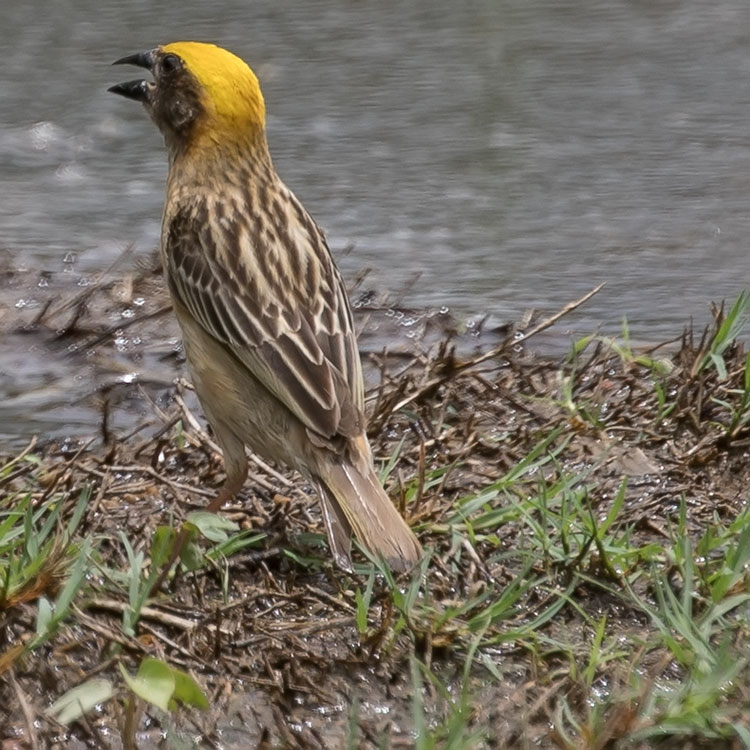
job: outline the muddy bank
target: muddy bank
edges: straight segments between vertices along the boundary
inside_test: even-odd
[[[394,582],[359,555],[356,576],[332,568],[315,497],[300,478],[251,458],[251,475],[240,498],[222,514],[237,525],[227,534],[235,543],[216,552],[216,539],[196,538],[196,569],[179,571],[134,614],[133,587],[147,580],[157,526],[179,527],[189,512],[203,507],[223,478],[222,463],[187,383],[173,380],[182,360],[155,268],[147,266],[33,309],[4,309],[2,325],[16,337],[41,341],[48,357],[72,357],[96,374],[97,430],[87,441],[39,439],[2,457],[0,523],[21,506],[31,515],[23,534],[41,533],[46,513],[59,506],[54,542],[36,551],[45,563],[25,577],[16,571],[0,597],[0,705],[12,707],[2,726],[3,747],[155,747],[191,741],[202,747],[414,747],[482,747],[653,747],[730,747],[749,712],[745,676],[746,629],[735,610],[746,602],[747,582],[741,575],[719,595],[713,587],[717,570],[737,563],[750,483],[747,361],[742,345],[720,338],[727,311],[718,310],[710,331],[677,333],[671,344],[642,351],[592,336],[564,356],[542,356],[531,349],[540,316],[509,326],[457,324],[446,312],[419,313],[357,296],[359,324],[381,336],[367,351],[371,440],[384,472],[386,487],[431,554],[423,569]],[[133,673],[147,654],[194,675],[211,707],[166,714],[145,703],[134,707],[117,665]],[[727,653],[740,670],[718,679],[709,719],[674,725],[674,698],[704,675],[699,657],[710,662],[722,631],[733,635]],[[44,712],[53,700],[94,677],[109,680],[116,695],[65,727]],[[58,597],[83,548],[86,576],[64,621],[41,641],[37,640],[39,596]],[[704,634],[705,654],[665,614],[670,592],[693,603],[696,621],[713,607],[724,607]],[[30,553],[13,538],[0,540],[0,564]],[[566,313],[550,311],[549,326]]]
[[[161,278],[156,254],[135,256],[126,251],[113,266],[99,274],[85,274],[77,268],[74,257],[58,272],[14,267],[11,255],[0,255],[0,361],[0,441],[16,449],[35,434],[61,439],[87,437],[98,432],[102,403],[117,404],[129,398],[135,380],[153,395],[185,372],[179,334]],[[369,384],[377,382],[377,364],[369,357],[387,349],[391,357],[410,357],[428,342],[432,344],[449,333],[460,352],[469,353],[496,345],[508,329],[507,324],[484,314],[456,319],[448,307],[420,310],[411,309],[402,304],[415,280],[389,295],[367,290],[367,271],[352,284],[351,293]],[[558,334],[541,341],[548,346],[567,349],[568,339]],[[128,408],[116,414],[121,427],[134,426]],[[137,398],[130,406],[138,413]]]

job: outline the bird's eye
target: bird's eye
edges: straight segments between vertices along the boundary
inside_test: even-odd
[[[176,71],[180,66],[180,59],[176,54],[168,53],[162,58],[161,63],[162,70],[166,73],[170,73]]]

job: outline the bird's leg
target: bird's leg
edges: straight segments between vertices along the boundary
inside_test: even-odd
[[[242,488],[246,475],[246,471],[244,476],[236,480],[232,480],[228,477],[213,500],[209,504],[206,508],[206,511],[214,513],[218,512],[224,504],[235,497]]]
[[[244,447],[243,450],[243,460],[241,464],[237,462],[227,463],[227,478],[216,496],[206,508],[208,512],[217,512],[229,500],[233,499],[241,490],[247,475],[247,462],[244,456]],[[153,593],[159,590],[174,564],[178,559],[189,537],[190,531],[184,524],[175,540],[170,558],[164,566],[152,589]],[[229,455],[225,451],[225,456]]]
[[[241,490],[247,477],[248,471],[247,459],[244,444],[233,437],[230,439],[228,435],[219,436],[217,432],[222,448],[227,476],[217,495],[205,509],[209,512],[218,512],[224,503],[234,498]]]

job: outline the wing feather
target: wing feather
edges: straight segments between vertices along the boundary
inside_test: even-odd
[[[351,314],[343,282],[322,235],[310,218],[285,236],[309,237],[309,247],[293,247],[294,259],[318,266],[298,275],[290,264],[284,266],[282,248],[263,246],[269,235],[254,235],[249,227],[239,222],[232,223],[232,233],[210,222],[206,205],[178,210],[168,220],[164,243],[165,270],[171,293],[210,335],[228,347],[242,364],[312,431],[328,439],[340,435],[355,437],[364,429],[362,373]],[[296,208],[286,217],[293,222],[300,216]],[[246,248],[254,250],[251,258]],[[311,289],[311,279],[318,281]]]

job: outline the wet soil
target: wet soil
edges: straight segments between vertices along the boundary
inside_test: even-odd
[[[10,655],[34,633],[36,599],[58,591],[61,577],[50,574],[0,611],[0,705],[7,708],[0,726],[1,747],[125,747],[123,700],[113,700],[67,728],[43,714],[49,702],[95,674],[117,678],[119,660],[133,672],[144,655],[154,655],[194,674],[210,699],[208,712],[182,710],[170,718],[147,706],[138,714],[137,747],[413,748],[415,689],[420,693],[428,728],[450,716],[450,703],[439,686],[423,679],[415,688],[413,659],[426,665],[455,701],[468,689],[467,725],[481,732],[469,747],[562,747],[551,720],[561,694],[575,707],[588,702],[554,650],[512,635],[569,585],[572,567],[583,564],[593,584],[575,586],[576,606],[563,605],[538,628],[547,643],[564,638],[587,647],[593,637],[581,609],[632,636],[647,627],[642,612],[629,609],[614,592],[626,571],[610,569],[591,541],[567,559],[528,558],[530,527],[508,511],[527,496],[563,482],[582,494],[596,518],[604,518],[620,493],[625,493],[616,526],[629,529],[634,545],[666,540],[683,509],[686,532],[696,538],[716,519],[729,523],[746,507],[750,473],[748,424],[733,425],[722,403],[740,388],[745,355],[739,343],[724,351],[727,378],[703,366],[711,333],[676,332],[675,340],[646,352],[626,353],[595,337],[575,355],[541,355],[548,332],[570,309],[545,318],[533,315],[513,325],[455,321],[447,311],[412,311],[357,289],[353,290],[368,376],[369,431],[378,460],[395,460],[385,486],[432,555],[411,621],[405,622],[384,579],[376,577],[366,627],[357,619],[357,597],[367,585],[367,575],[346,575],[331,565],[314,494],[298,476],[251,458],[251,475],[241,496],[223,512],[243,529],[264,535],[255,546],[221,562],[177,574],[145,610],[135,637],[125,635],[120,624],[128,593],[95,571],[70,620],[54,639],[15,662]],[[96,539],[103,568],[128,569],[121,534],[147,556],[156,525],[179,521],[206,503],[223,479],[222,463],[188,383],[175,377],[183,370],[181,349],[157,268],[150,259],[137,259],[129,273],[114,272],[81,288],[37,290],[34,305],[0,307],[6,349],[32,344],[53,362],[73,362],[92,386],[83,396],[74,379],[69,388],[98,425],[83,439],[88,417],[64,438],[39,434],[27,448],[39,461],[19,461],[1,480],[2,505],[29,491],[39,504],[56,492],[65,497],[69,516],[83,487],[92,490],[79,533]],[[529,589],[504,617],[481,626],[482,611],[523,579],[545,582]],[[635,710],[614,719],[601,747],[616,747],[637,719]],[[29,424],[40,424],[33,394],[22,388],[27,374],[14,372],[16,403],[28,403]],[[489,487],[486,502],[472,505],[484,523],[466,534],[461,509]],[[481,629],[481,656],[464,673],[467,654]],[[651,654],[652,680],[668,673],[671,663]],[[29,275],[5,272],[5,287],[28,285]],[[15,446],[0,457],[0,465],[19,457]],[[72,408],[62,388],[59,408]],[[610,686],[625,675],[603,675]],[[408,592],[408,576],[396,585]]]

